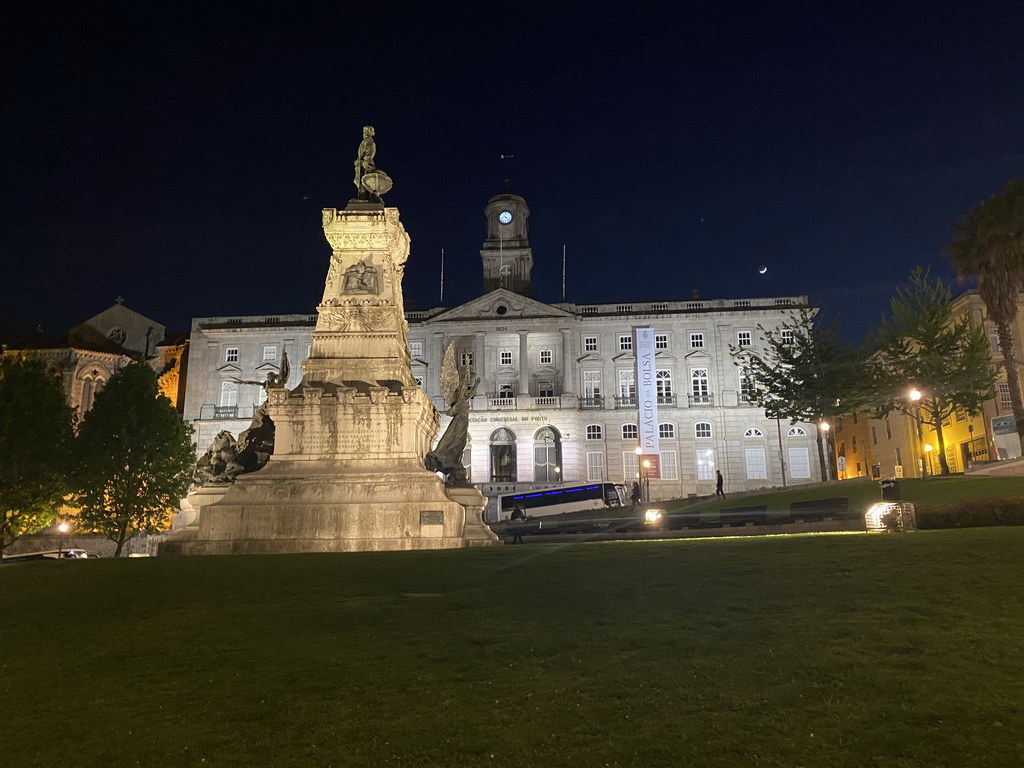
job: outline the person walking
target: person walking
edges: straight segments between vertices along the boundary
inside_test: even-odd
[[[642,494],[640,486],[638,482],[634,482],[631,494],[632,504],[634,507],[640,505],[642,501]]]
[[[722,474],[720,470],[716,470],[717,479],[716,482],[716,492],[715,496],[724,499],[726,498],[723,488],[724,484],[724,479]]]
[[[522,526],[525,522],[527,517],[523,508],[520,504],[516,504],[514,507],[510,517],[512,524],[512,531],[513,537],[512,544],[523,544],[522,531]]]

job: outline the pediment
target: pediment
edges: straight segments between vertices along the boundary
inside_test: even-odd
[[[709,361],[712,357],[703,349],[697,349],[685,355],[685,359],[692,362],[700,362]]]
[[[666,360],[672,360],[676,359],[676,356],[665,350],[660,350],[655,353],[656,361],[661,359]]]
[[[532,374],[536,378],[551,378],[560,375],[560,371],[552,366],[546,365],[536,369]]]
[[[432,318],[432,321],[475,320],[498,321],[523,318],[561,318],[572,319],[572,314],[505,289],[497,289],[464,304],[446,311]]]
[[[222,376],[236,376],[242,373],[240,366],[232,364],[227,364],[217,369],[218,374]]]
[[[132,353],[145,352],[148,356],[165,338],[165,326],[126,307],[119,302],[71,329],[69,339],[73,346],[79,345],[103,351],[115,351]]]
[[[635,360],[635,355],[631,352],[623,352],[619,354],[612,357],[612,361],[629,360]]]
[[[411,358],[410,363],[412,365],[417,365],[427,367],[429,366],[429,363],[424,359],[417,357],[413,357],[415,358]]]
[[[260,373],[278,372],[280,367],[276,364],[268,361],[255,368],[256,371]]]

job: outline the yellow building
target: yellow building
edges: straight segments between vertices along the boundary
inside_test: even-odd
[[[861,414],[837,420],[831,433],[833,452],[833,470],[840,479],[860,477],[919,477],[941,473],[937,430],[932,425],[918,423],[915,404],[911,399],[912,383],[908,383],[905,404],[908,413],[893,411],[884,419],[870,419]],[[988,321],[986,309],[977,292],[972,290],[958,296],[952,301],[954,318],[968,316],[973,324],[984,327],[991,346],[991,360],[1000,370],[995,397],[985,402],[982,413],[972,417],[959,410],[942,424],[946,459],[951,473],[961,473],[982,463],[1021,456],[1020,444],[1016,433],[999,435],[1012,420],[1010,394],[994,324]],[[1024,378],[1024,345],[1024,311],[1013,328],[1019,374]]]

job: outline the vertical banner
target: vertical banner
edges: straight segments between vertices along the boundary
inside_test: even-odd
[[[636,361],[636,385],[639,420],[638,424],[641,453],[640,458],[641,468],[645,459],[648,463],[644,473],[646,477],[660,477],[660,468],[658,459],[660,458],[656,379],[654,330],[650,328],[634,328],[634,346]]]

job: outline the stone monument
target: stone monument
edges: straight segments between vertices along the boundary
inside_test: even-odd
[[[385,207],[380,197],[391,188],[391,179],[374,165],[373,128],[366,127],[356,162],[357,195],[345,209],[323,209],[322,225],[332,253],[309,359],[302,362],[303,380],[294,390],[268,386],[265,410],[275,426],[273,455],[261,470],[237,476],[221,497],[203,506],[194,524],[168,537],[160,554],[217,554],[430,549],[499,544],[499,539],[482,523],[483,495],[469,485],[448,488],[424,463],[439,429],[440,415],[411,375],[401,285],[410,242],[396,209]],[[459,440],[445,434],[449,445]]]

